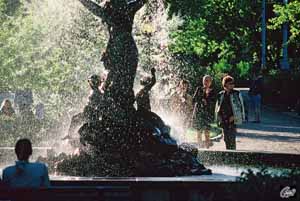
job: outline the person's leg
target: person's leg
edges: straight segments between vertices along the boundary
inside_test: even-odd
[[[210,135],[210,131],[207,127],[204,132],[205,134],[205,140],[206,148],[209,148],[211,144]]]
[[[245,121],[248,122],[249,121],[249,117],[250,105],[250,101],[249,94],[246,94],[245,97],[244,101],[245,113]]]
[[[257,119],[259,123],[261,120],[261,104],[262,100],[261,95],[258,95],[257,100]]]
[[[198,146],[200,146],[201,147],[203,143],[202,140],[202,131],[201,130],[197,130],[197,138]]]
[[[230,128],[228,129],[224,129],[224,139],[226,147],[226,149],[231,150],[236,150],[236,129],[234,128]]]
[[[254,101],[255,117],[255,122],[259,123],[260,121],[261,105],[261,97],[260,95],[256,95],[255,97],[254,95]]]
[[[222,128],[223,137],[225,144],[227,150],[228,148],[229,144],[228,129],[224,128]]]
[[[249,118],[251,115],[251,118],[253,114],[254,116],[254,120],[255,118],[255,109],[254,96],[253,95],[249,95],[249,113],[248,111]]]
[[[236,150],[236,128],[230,128],[229,130],[230,136],[229,134],[230,138],[230,144],[229,149],[232,150]]]

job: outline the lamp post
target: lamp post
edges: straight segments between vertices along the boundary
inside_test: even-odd
[[[262,42],[261,51],[261,68],[265,68],[266,66],[266,1],[264,0],[262,0],[262,12],[261,29],[261,38]]]
[[[288,41],[288,23],[285,23],[282,27],[283,40],[282,49],[282,57],[283,55],[281,62],[280,61],[281,67],[282,70],[286,70],[286,71],[290,70],[290,68],[288,58],[288,43],[287,45]],[[288,0],[283,0],[284,5],[287,5],[288,4]]]

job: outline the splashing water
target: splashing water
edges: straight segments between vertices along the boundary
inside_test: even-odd
[[[103,66],[100,60],[101,56],[101,52],[105,47],[108,38],[106,27],[102,24],[100,19],[96,19],[87,11],[82,6],[79,1],[69,0],[45,0],[43,1],[24,1],[26,9],[26,13],[25,17],[29,18],[34,29],[40,31],[43,37],[38,40],[34,51],[38,52],[33,60],[35,61],[36,65],[40,66],[49,79],[53,79],[58,86],[55,90],[46,90],[34,91],[34,98],[36,103],[41,102],[45,104],[46,113],[54,113],[56,125],[54,125],[50,128],[46,128],[44,140],[38,144],[39,146],[52,147],[57,153],[62,152],[72,153],[74,149],[67,140],[63,141],[60,139],[66,135],[70,122],[71,117],[75,114],[81,111],[86,103],[89,91],[86,79],[89,75],[94,73],[98,74],[104,70]],[[171,68],[169,60],[167,45],[169,41],[169,31],[180,24],[179,18],[167,19],[167,11],[162,1],[158,0],[158,6],[152,14],[152,19],[150,23],[154,30],[151,40],[155,41],[155,49],[149,56],[140,51],[140,57],[147,56],[154,61],[155,66],[158,71],[158,82],[153,90],[153,108],[172,128],[172,134],[177,140],[181,140],[181,135],[182,131],[180,123],[176,114],[170,115],[166,109],[164,101],[177,84],[171,83],[164,85],[162,80],[170,78],[171,74],[176,75],[176,73],[169,73]],[[145,8],[139,12],[135,19],[135,26],[133,34],[140,49],[144,48],[143,39],[139,36],[144,23],[142,18],[145,13]],[[57,67],[43,64],[48,60],[52,63],[53,57],[59,51],[59,58],[55,59]],[[145,71],[140,67],[143,66],[141,61],[136,80],[138,80],[140,76]],[[64,92],[65,88],[74,87],[75,85],[77,89],[70,92]],[[136,82],[135,90],[137,93],[138,85]],[[161,85],[164,89],[164,93],[161,92]],[[174,81],[172,77],[170,80]]]

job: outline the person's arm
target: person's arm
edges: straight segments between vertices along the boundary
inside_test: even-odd
[[[152,68],[151,71],[152,76],[151,81],[148,85],[145,86],[143,90],[146,92],[149,92],[155,84],[156,82],[156,77],[155,72],[156,72],[155,68]]]
[[[221,118],[219,113],[220,111],[220,105],[219,98],[218,96],[215,104],[215,123],[218,125],[222,124],[221,123]]]
[[[224,99],[224,94],[219,94],[221,93],[217,94],[215,110],[215,121],[219,127],[220,126],[223,127],[226,123],[226,118],[222,112],[222,106]]]
[[[199,96],[200,88],[202,87],[197,87],[197,88],[192,98],[193,104],[195,104],[196,103]]]
[[[213,89],[210,91],[209,104],[214,105],[216,102],[217,98],[217,94],[215,90]]]

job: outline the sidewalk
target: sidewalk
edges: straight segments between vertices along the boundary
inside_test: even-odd
[[[241,126],[238,130],[237,141],[237,150],[263,151],[300,154],[300,118],[291,116],[287,114],[280,112],[273,111],[266,107],[264,107],[262,113],[262,121],[260,124],[254,123],[246,123]],[[223,139],[219,142],[214,142],[214,146],[209,149],[211,150],[225,150],[225,145]],[[253,119],[251,115],[249,119],[250,121]]]
[[[289,111],[285,111],[275,110],[277,109],[273,106],[265,105],[262,107],[266,110],[269,110],[273,112],[281,113],[288,116],[299,119],[300,121],[300,115],[298,115],[296,111],[293,112]]]

